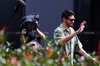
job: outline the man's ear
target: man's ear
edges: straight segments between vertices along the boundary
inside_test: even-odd
[[[67,18],[63,18],[64,23],[66,19]]]

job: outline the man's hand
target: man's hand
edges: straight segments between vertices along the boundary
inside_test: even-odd
[[[85,26],[84,26],[86,23],[86,21],[83,21],[80,26],[80,28],[75,32],[79,33],[82,32]]]
[[[96,63],[98,63],[98,60],[96,58],[92,58],[92,60]]]

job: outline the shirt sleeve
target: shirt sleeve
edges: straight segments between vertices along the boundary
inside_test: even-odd
[[[83,45],[82,44],[78,38],[76,35],[76,37],[75,48],[76,53],[77,52],[81,49],[82,49]]]
[[[59,40],[63,37],[64,37],[62,32],[60,30],[56,29],[54,32],[54,39],[56,44],[59,44],[57,43],[61,44],[62,42]]]

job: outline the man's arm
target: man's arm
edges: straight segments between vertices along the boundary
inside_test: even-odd
[[[83,25],[87,22],[85,21],[84,20],[81,24],[79,29],[74,33],[70,35],[64,37],[59,40],[63,43],[65,43],[70,40],[75,36],[81,32],[82,32],[85,26]]]
[[[84,49],[80,49],[78,52],[85,57],[87,57],[87,56],[91,58],[93,61],[97,63],[99,61],[95,60],[97,59],[92,57],[87,53],[86,52]]]

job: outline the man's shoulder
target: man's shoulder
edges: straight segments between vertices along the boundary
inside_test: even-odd
[[[62,26],[62,22],[55,30],[55,31],[59,31],[63,30]]]
[[[70,29],[71,31],[75,31],[71,26]]]
[[[53,31],[56,32],[61,30],[61,27],[59,26]]]

